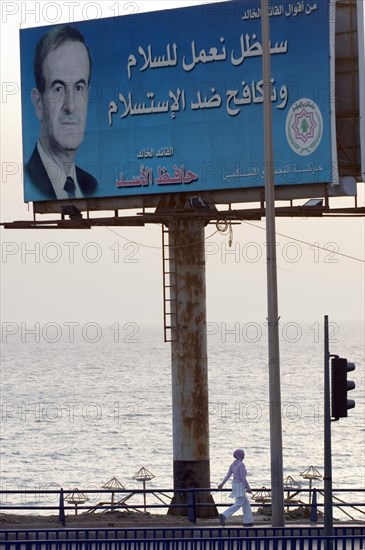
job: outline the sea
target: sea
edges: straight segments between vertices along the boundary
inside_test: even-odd
[[[1,349],[1,490],[42,490],[62,488],[66,491],[97,489],[114,477],[128,490],[141,488],[141,483],[132,477],[143,467],[155,477],[145,484],[149,490],[173,488],[173,453],[170,343],[164,343],[162,327],[129,323],[123,325],[73,324],[69,322],[26,325],[14,323],[3,330]],[[270,486],[270,439],[268,351],[266,321],[245,323],[208,323],[209,430],[211,487],[215,489],[226,473],[235,448],[244,448],[250,486],[258,490]],[[309,480],[302,474],[312,468],[324,475],[324,337],[321,323],[310,321],[295,322],[280,320],[280,365],[284,478],[291,477],[304,488],[309,488]],[[350,396],[356,404],[347,417],[331,424],[333,489],[365,489],[365,413],[364,324],[346,321],[330,324],[330,351],[355,363],[356,369],[350,373],[357,386]],[[2,495],[2,504],[21,503],[25,505],[39,504],[39,498],[25,493],[21,495]],[[353,502],[365,502],[364,493],[336,494],[341,499]],[[312,480],[312,487],[323,488],[323,479]],[[357,520],[365,517],[357,510],[350,512]],[[335,515],[341,517],[342,511],[336,508]]]

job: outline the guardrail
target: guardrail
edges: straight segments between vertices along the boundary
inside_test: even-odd
[[[270,537],[287,538],[319,537],[323,536],[323,527],[313,526],[297,526],[277,527],[264,526],[247,528],[239,527],[176,527],[144,527],[124,528],[120,526],[100,528],[90,527],[82,528],[22,529],[8,529],[0,530],[0,541],[47,540],[91,540],[100,539],[105,540],[148,539],[155,538],[164,539],[218,538],[243,538],[248,536],[266,538]],[[342,538],[351,537],[360,541],[365,538],[365,526],[343,525],[334,527],[333,537]]]
[[[71,511],[76,515],[81,511],[88,513],[126,510],[156,512],[169,509],[173,516],[173,507],[185,507],[188,519],[194,523],[199,515],[199,507],[227,507],[228,502],[222,502],[222,495],[226,494],[228,490],[220,491],[216,489],[137,489],[130,490],[114,489],[91,489],[67,491],[60,489],[42,490],[21,489],[15,490],[0,490],[0,511],[12,512],[27,511],[35,512],[54,511],[58,513],[60,521],[64,526],[66,519],[66,512]],[[295,493],[295,500],[286,494],[284,501],[287,512],[294,508],[303,510],[313,523],[318,521],[319,511],[324,505],[320,500],[323,496],[322,491],[314,489],[301,489],[300,494],[309,496],[307,502],[298,499],[298,492]],[[359,516],[365,516],[365,498],[360,502],[347,502],[342,498],[336,497],[335,493],[352,495],[358,493],[364,495],[365,489],[351,489],[333,489],[334,496],[333,507],[345,512],[346,516],[354,520],[349,511],[356,511]],[[251,506],[264,510],[271,507],[270,496],[270,489],[265,488],[265,496],[260,499],[258,495],[263,494],[263,488],[253,490]],[[215,496],[219,493],[221,502],[204,502],[204,493]],[[180,495],[182,501],[175,505],[171,502],[173,495]],[[21,503],[7,501],[10,495],[20,497]],[[147,497],[154,497],[154,503],[147,503]],[[110,500],[100,500],[105,494],[109,496]],[[94,495],[94,503],[89,499],[89,495]],[[30,503],[29,498],[32,494],[35,500]]]
[[[319,535],[289,536],[261,536],[223,537],[218,535],[211,537],[161,537],[121,539],[78,538],[43,540],[15,540],[3,542],[4,550],[138,550],[296,550],[311,549],[320,550],[362,550],[364,546],[365,536],[341,535],[328,537]]]

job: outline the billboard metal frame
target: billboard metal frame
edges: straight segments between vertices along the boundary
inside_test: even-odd
[[[335,76],[336,112],[336,132],[339,176],[352,176],[361,179],[361,128],[360,124],[361,116],[361,102],[365,103],[363,98],[364,88],[363,79],[359,78],[361,71],[361,67],[364,63],[364,53],[361,49],[361,37],[364,33],[363,22],[361,16],[360,5],[364,0],[336,0]],[[362,147],[365,147],[363,142]]]
[[[166,224],[172,220],[181,219],[186,221],[198,218],[203,220],[206,224],[224,222],[258,221],[266,217],[266,210],[264,204],[255,208],[231,209],[219,210],[207,203],[206,207],[195,209],[186,205],[185,209],[173,210],[164,209],[163,211],[148,212],[144,209],[132,215],[119,215],[119,210],[114,211],[113,215],[92,217],[88,215],[84,218],[79,210],[72,205],[66,206],[60,218],[46,219],[38,219],[8,222],[2,222],[0,225],[7,229],[90,229],[94,227],[107,226],[113,227],[123,226],[140,227],[150,224]],[[328,197],[321,201],[314,201],[314,205],[310,204],[281,206],[275,208],[275,217],[327,218],[332,217],[365,217],[365,207],[354,206],[350,207],[330,208]]]

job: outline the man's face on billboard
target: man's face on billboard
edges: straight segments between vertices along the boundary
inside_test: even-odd
[[[48,54],[43,64],[43,74],[46,84],[44,94],[35,91],[36,97],[34,101],[38,118],[41,120],[41,143],[51,153],[58,155],[76,151],[83,140],[86,121],[88,98],[88,86],[90,67],[88,54],[85,45],[80,42],[72,41],[67,41]]]

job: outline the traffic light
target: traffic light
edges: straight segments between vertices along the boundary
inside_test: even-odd
[[[331,393],[332,407],[331,416],[336,419],[342,418],[348,416],[347,411],[355,407],[355,401],[347,398],[347,392],[355,388],[355,382],[347,379],[347,373],[355,370],[355,364],[346,360],[348,359],[337,357],[331,359]]]

